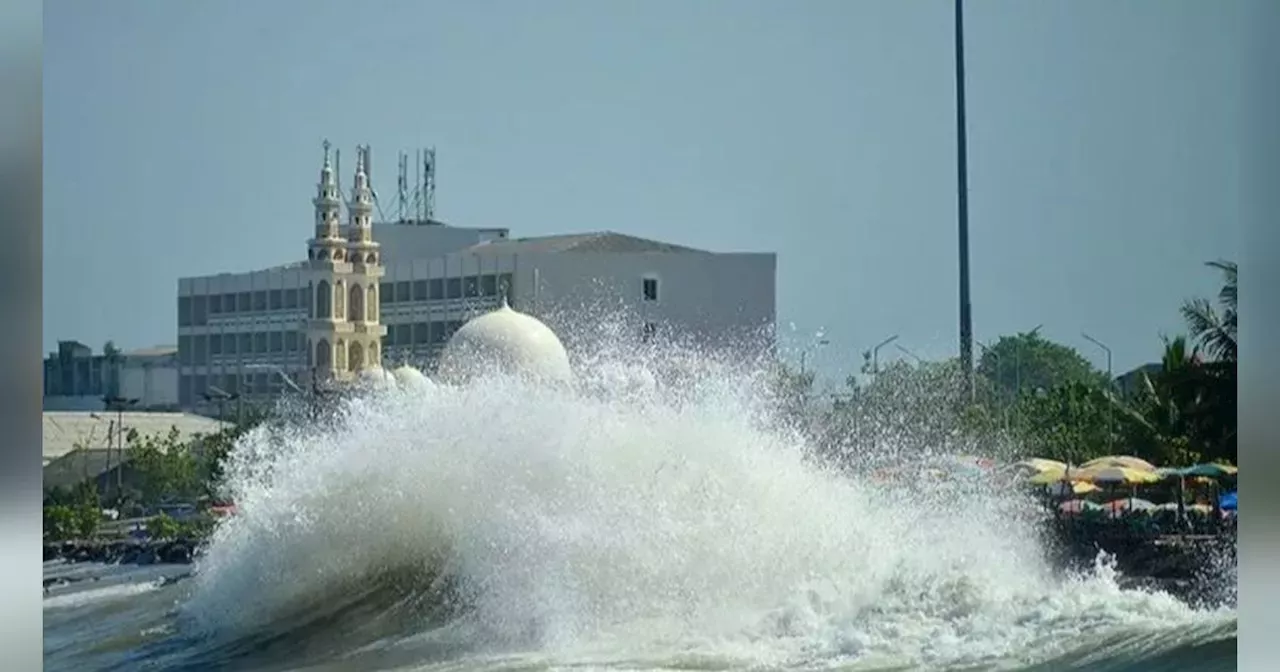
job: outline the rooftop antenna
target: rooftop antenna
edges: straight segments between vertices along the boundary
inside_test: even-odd
[[[435,201],[435,166],[436,162],[435,153],[435,148],[432,147],[425,150],[424,154],[425,158],[424,165],[424,178],[422,183],[424,207],[425,221],[430,221],[434,220],[435,213],[434,209]]]
[[[420,188],[422,178],[421,177],[422,160],[421,159],[421,150],[415,150],[415,170],[414,203],[414,218],[413,223],[416,224],[420,223],[422,219],[422,194]]]
[[[406,153],[402,151],[398,155],[397,198],[397,222],[403,224],[406,220],[408,208],[408,180],[407,176],[408,168],[408,157]]]

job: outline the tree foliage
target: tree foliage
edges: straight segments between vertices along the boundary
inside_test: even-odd
[[[984,349],[977,366],[977,374],[992,383],[1000,402],[1015,405],[1023,395],[1064,385],[1079,383],[1095,386],[1106,383],[1106,375],[1099,371],[1075,349],[1044,338],[1037,330],[1001,337],[990,347]]]

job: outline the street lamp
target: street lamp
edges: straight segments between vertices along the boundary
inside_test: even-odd
[[[116,497],[119,498],[123,492],[122,485],[124,449],[123,416],[124,410],[138,403],[140,399],[132,398],[127,398],[117,395],[103,397],[107,410],[115,410],[117,414],[116,428],[117,444],[117,465],[116,469],[117,479],[117,488]],[[111,453],[108,448],[108,458]]]
[[[898,335],[895,334],[878,343],[872,350],[872,374],[878,376],[878,353],[880,349],[892,343],[898,339]]]
[[[208,385],[208,391],[202,394],[206,401],[214,401],[218,402],[219,414],[218,418],[220,423],[224,421],[225,402],[238,399],[241,396],[237,393],[229,393],[213,385]],[[237,417],[237,422],[241,421],[238,412]]]
[[[1082,332],[1081,335],[1086,339],[1103,350],[1106,354],[1107,368],[1108,389],[1112,388],[1114,379],[1112,365],[1112,352],[1110,348],[1102,342],[1086,333]],[[1114,455],[1114,426],[1113,422],[1114,416],[1114,404],[1109,399],[1108,406],[1108,439],[1111,447],[1111,451]]]
[[[270,364],[250,364],[243,367],[247,369],[270,370],[278,374],[287,387],[300,394],[305,394],[305,392],[285,371],[280,365]]]

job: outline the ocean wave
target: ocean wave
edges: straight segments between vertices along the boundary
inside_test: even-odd
[[[1015,514],[1032,504],[981,482],[903,492],[816,467],[804,443],[771,420],[757,380],[726,368],[691,377],[677,390],[662,386],[647,366],[616,365],[575,391],[540,389],[518,380],[494,379],[464,387],[371,390],[348,400],[324,423],[281,423],[252,432],[238,447],[229,470],[239,513],[218,528],[181,608],[183,636],[202,643],[190,660],[212,665],[235,660],[361,660],[361,667],[538,669],[578,666],[719,669],[768,666],[859,669],[1049,666],[1148,657],[1234,638],[1234,610],[1198,610],[1158,591],[1122,590],[1106,564],[1085,575],[1063,576],[1047,563],[1034,522]]]

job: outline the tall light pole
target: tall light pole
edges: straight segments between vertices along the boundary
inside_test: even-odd
[[[1110,348],[1102,342],[1086,333],[1082,332],[1082,336],[1089,341],[1103,350],[1106,354],[1107,368],[1108,390],[1112,387],[1114,379],[1112,365],[1112,352]],[[1113,421],[1114,419],[1114,404],[1109,401],[1108,406],[1108,439],[1110,447],[1110,452],[1114,454],[1114,444],[1115,434]]]
[[[123,410],[140,402],[135,398],[127,398],[117,395],[103,397],[108,410],[115,410],[117,414],[116,428],[117,444],[117,460],[116,475],[117,487],[116,496],[118,500],[123,494],[122,484],[124,455]]]
[[[878,343],[872,350],[872,374],[878,377],[878,353],[880,349],[892,343],[898,339],[898,335],[895,334]]]
[[[966,390],[971,402],[974,396],[971,305],[970,298],[969,240],[967,188],[967,140],[965,116],[965,91],[962,0],[955,0],[955,46],[957,134],[958,216],[959,294],[959,320],[960,356]]]

